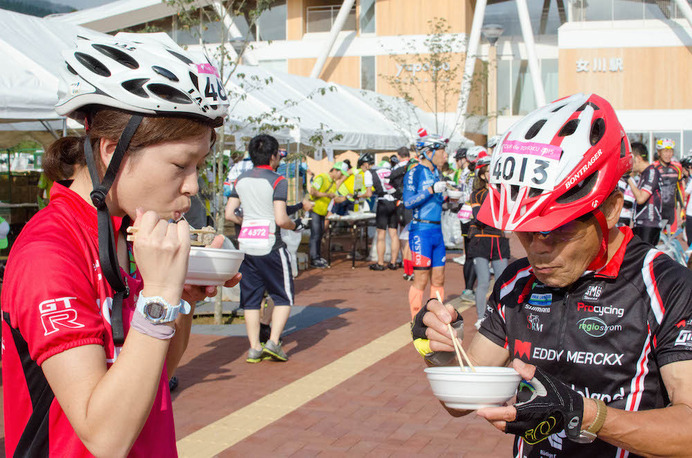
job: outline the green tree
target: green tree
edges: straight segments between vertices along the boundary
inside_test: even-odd
[[[429,32],[421,46],[414,40],[404,41],[403,51],[388,54],[396,65],[396,75],[380,74],[397,96],[409,103],[415,103],[421,108],[433,114],[436,133],[443,135],[449,135],[460,126],[462,120],[456,118],[451,121],[444,118],[456,110],[456,106],[461,93],[461,80],[464,63],[462,54],[467,44],[461,34],[451,33],[451,28],[445,19],[436,17],[429,21]],[[410,133],[411,125],[421,125],[414,107],[401,104],[392,105],[382,98],[380,104],[381,111],[392,121]],[[487,68],[483,65],[475,73],[472,80],[472,93],[482,94],[487,80]],[[466,116],[485,116],[482,112],[485,107],[473,107],[475,111]]]

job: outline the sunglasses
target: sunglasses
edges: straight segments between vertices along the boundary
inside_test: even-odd
[[[527,232],[516,232],[518,237],[528,243],[533,242],[536,238],[543,243],[550,245],[555,245],[568,242],[582,238],[585,234],[583,230],[584,224],[593,216],[592,212],[588,213],[568,222],[553,230],[549,231]]]

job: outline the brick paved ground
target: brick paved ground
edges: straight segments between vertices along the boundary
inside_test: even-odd
[[[296,280],[296,305],[347,308],[347,312],[286,336],[283,345],[290,358],[288,363],[263,362],[253,365],[244,362],[248,345],[245,338],[193,335],[178,372],[180,386],[174,393],[174,408],[178,440],[213,422],[363,346],[409,321],[407,295],[410,284],[401,278],[402,271],[373,272],[367,269],[367,261],[358,262],[355,271],[342,256],[334,260],[332,269],[303,271]],[[410,344],[276,421],[219,454],[224,457],[241,456],[446,456],[487,457],[510,456],[511,438],[499,432],[474,414],[461,418],[452,418],[433,397],[423,372],[424,364]],[[463,289],[462,266],[448,261],[445,287],[448,300],[458,296]],[[472,335],[476,314],[472,307],[464,313],[467,334]]]

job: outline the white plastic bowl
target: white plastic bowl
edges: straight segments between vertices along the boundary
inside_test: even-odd
[[[244,253],[237,250],[220,249],[203,247],[197,247],[193,246],[190,251],[190,255],[187,273],[185,283],[195,285],[222,285],[237,273],[244,258]]]
[[[462,198],[463,192],[459,190],[456,190],[448,189],[447,192],[448,197],[451,199],[458,200]]]
[[[447,367],[431,367],[424,369],[434,395],[448,407],[453,409],[474,410],[486,407],[500,406],[513,397],[521,380],[521,376],[512,368],[504,367],[475,367],[476,373],[472,372],[470,368],[466,368],[462,371],[459,366],[451,366]]]

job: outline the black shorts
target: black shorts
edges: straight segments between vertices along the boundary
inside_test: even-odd
[[[276,306],[293,306],[294,294],[293,280],[290,262],[290,255],[284,246],[263,256],[246,255],[239,270],[242,275],[240,283],[240,306],[247,310],[256,310],[260,308],[266,290]]]
[[[399,222],[396,201],[394,201],[379,199],[377,203],[376,214],[376,228],[383,230],[389,228],[397,229]]]

